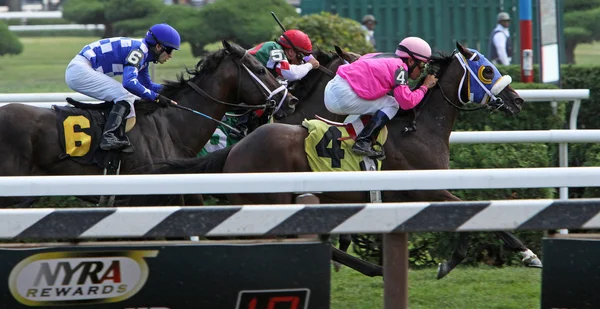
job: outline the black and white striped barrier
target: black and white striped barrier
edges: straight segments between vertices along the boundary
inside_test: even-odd
[[[587,229],[600,228],[600,199],[577,199],[573,200],[509,200],[474,202],[404,203],[325,205],[274,205],[185,207],[144,207],[53,209],[0,209],[0,239],[107,238],[130,237],[184,237],[192,235],[209,236],[246,236],[356,233],[389,233],[435,231],[535,230],[556,229],[560,228]]]

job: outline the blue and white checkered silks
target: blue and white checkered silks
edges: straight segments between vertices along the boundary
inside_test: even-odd
[[[139,39],[134,39],[122,37],[116,37],[98,40],[83,47],[79,54],[83,56],[89,60],[93,69],[99,72],[111,77],[124,74],[124,65],[127,57],[132,50],[141,50],[143,54],[139,68],[135,68],[136,74],[141,70],[148,66],[148,47]]]
[[[465,70],[465,73],[462,78],[460,84],[459,89],[462,89],[463,85],[466,80],[469,96],[469,102],[481,104],[486,104],[497,99],[496,96],[507,86],[512,82],[512,78],[508,75],[502,76],[497,68],[486,58],[476,50],[472,49],[467,49],[474,53],[468,60],[460,53],[456,53],[455,55],[458,59]],[[493,78],[487,78],[482,75],[487,66],[493,68]],[[464,79],[468,71],[469,75],[469,79]],[[459,90],[459,100],[463,103],[467,103],[462,101]]]

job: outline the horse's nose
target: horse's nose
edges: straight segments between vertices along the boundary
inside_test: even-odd
[[[292,108],[294,107],[298,104],[299,100],[294,96],[290,94],[288,95],[289,97],[289,101],[288,106]]]
[[[287,117],[287,114],[284,112],[280,110],[281,111],[276,112],[274,116],[275,120],[281,120]]]
[[[515,103],[518,107],[522,107],[522,106],[524,102],[524,100],[522,98],[518,97],[516,98],[515,99]]]

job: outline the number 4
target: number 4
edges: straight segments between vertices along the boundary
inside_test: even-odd
[[[396,85],[406,85],[407,82],[406,77],[406,72],[402,67],[396,70],[396,76],[395,81],[396,79]]]
[[[332,168],[341,168],[341,161],[345,156],[345,151],[341,147],[341,142],[339,139],[342,135],[341,131],[335,126],[331,126],[326,132],[321,140],[320,140],[315,147],[317,154],[321,157],[326,157],[331,159],[331,164]],[[330,141],[331,143],[331,148],[328,148]]]

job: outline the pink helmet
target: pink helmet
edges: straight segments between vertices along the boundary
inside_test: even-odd
[[[412,57],[425,62],[429,62],[432,53],[431,48],[428,43],[424,40],[418,37],[407,37],[400,42],[396,51],[395,52],[396,55],[402,58],[408,58]]]

